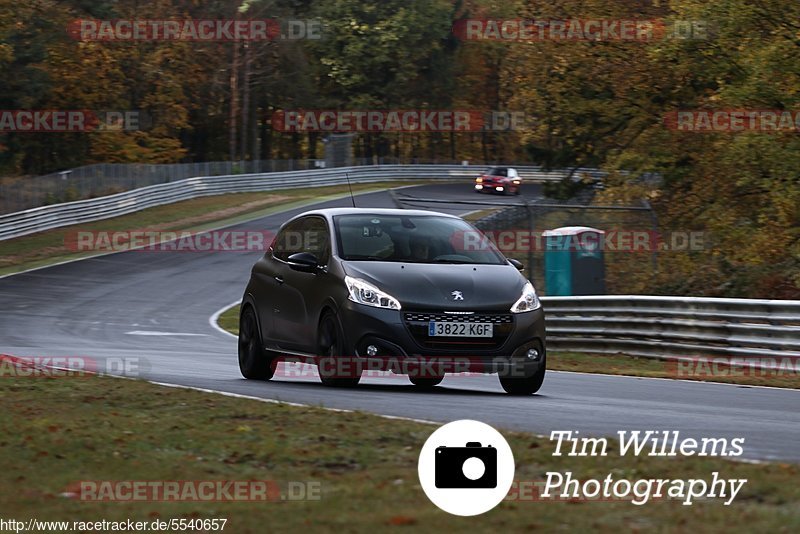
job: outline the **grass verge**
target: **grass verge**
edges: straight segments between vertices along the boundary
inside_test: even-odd
[[[236,305],[223,312],[219,317],[217,323],[223,329],[237,336],[239,332],[239,321],[240,305]]]
[[[279,211],[336,198],[349,193],[347,186],[329,186],[325,187],[291,189],[274,191],[219,195],[199,198],[151,208],[127,215],[95,222],[60,228],[17,238],[0,241],[0,275],[8,274],[72,259],[94,255],[90,253],[73,252],[65,244],[65,238],[76,231],[117,231],[145,229],[167,231],[200,231],[250,220]],[[352,184],[353,192],[361,193],[406,185],[421,185],[428,181]]]
[[[719,531],[734,527],[763,532],[796,532],[800,527],[798,466],[789,464],[754,465],[711,458],[600,457],[554,457],[551,441],[523,433],[504,433],[515,455],[517,480],[543,480],[548,471],[571,471],[576,479],[604,478],[611,472],[615,479],[665,478],[709,480],[715,470],[723,477],[749,479],[730,507],[715,499],[686,506],[675,500],[657,500],[639,507],[627,502],[534,502],[507,500],[485,515],[465,519],[445,514],[427,500],[417,481],[417,458],[422,445],[434,426],[353,412],[333,413],[322,409],[252,401],[113,378],[5,378],[0,381],[0,394],[7,414],[0,419],[0,505],[5,519],[144,521],[178,518],[228,518],[227,532],[235,533],[294,530],[374,532],[375,528],[400,530],[409,527],[431,532],[467,531],[474,532],[585,529],[595,531],[656,530],[660,532]],[[85,480],[102,481],[146,480],[219,481],[273,480],[282,488],[293,480],[319,484],[320,500],[208,503],[177,502],[89,502],[63,496]]]
[[[506,207],[496,207],[498,208],[493,208],[477,210],[466,215],[462,218],[472,223],[476,223],[475,222],[505,208]]]
[[[693,380],[755,386],[765,386],[800,389],[800,375],[796,372],[774,373],[746,368],[734,368],[718,365],[705,366],[701,364],[690,364],[687,368],[679,367],[676,362],[621,354],[613,355],[560,352],[548,353],[548,370],[566,371],[656,378]],[[239,307],[237,304],[220,315],[218,322],[220,327],[236,335],[238,334]]]
[[[713,360],[706,362],[700,360],[684,364],[678,362],[618,354],[612,355],[560,352],[548,354],[548,368],[555,370],[618,375],[726,383],[747,386],[765,386],[796,389],[800,389],[800,375],[793,369],[788,368],[778,371],[763,370],[746,367],[734,367],[715,364]],[[796,367],[796,362],[792,361],[791,365]]]

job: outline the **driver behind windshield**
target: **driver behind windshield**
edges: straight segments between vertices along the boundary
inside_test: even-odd
[[[410,259],[420,261],[425,261],[429,260],[429,246],[426,240],[419,236],[412,236],[409,241]]]

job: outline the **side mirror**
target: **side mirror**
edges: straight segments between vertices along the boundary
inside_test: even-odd
[[[301,272],[312,273],[319,268],[319,260],[315,255],[307,252],[300,252],[292,255],[288,257],[288,263],[291,269]]]
[[[515,259],[512,258],[507,260],[509,263],[520,271],[523,271],[525,267],[523,263]]]

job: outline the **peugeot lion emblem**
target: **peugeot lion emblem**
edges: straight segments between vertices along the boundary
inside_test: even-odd
[[[454,291],[450,294],[453,296],[453,300],[456,301],[462,301],[464,300],[463,293],[460,291]]]

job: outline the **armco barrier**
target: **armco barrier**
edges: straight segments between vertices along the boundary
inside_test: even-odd
[[[383,181],[429,179],[472,179],[488,167],[482,166],[435,165],[379,165],[343,168],[221,176],[191,178],[169,183],[155,185],[103,197],[35,208],[0,216],[0,240],[12,238],[70,225],[95,221],[127,214],[152,207],[200,197],[227,193],[265,191],[301,187],[315,187],[346,184],[347,174],[352,183],[366,183]],[[551,181],[563,179],[568,173],[564,171],[543,172],[534,167],[516,167],[524,181]]]
[[[800,358],[800,301],[680,297],[630,296],[580,296],[576,297],[542,297],[546,318],[548,350],[603,353],[621,353],[658,358],[729,357],[779,359],[788,358]]]

